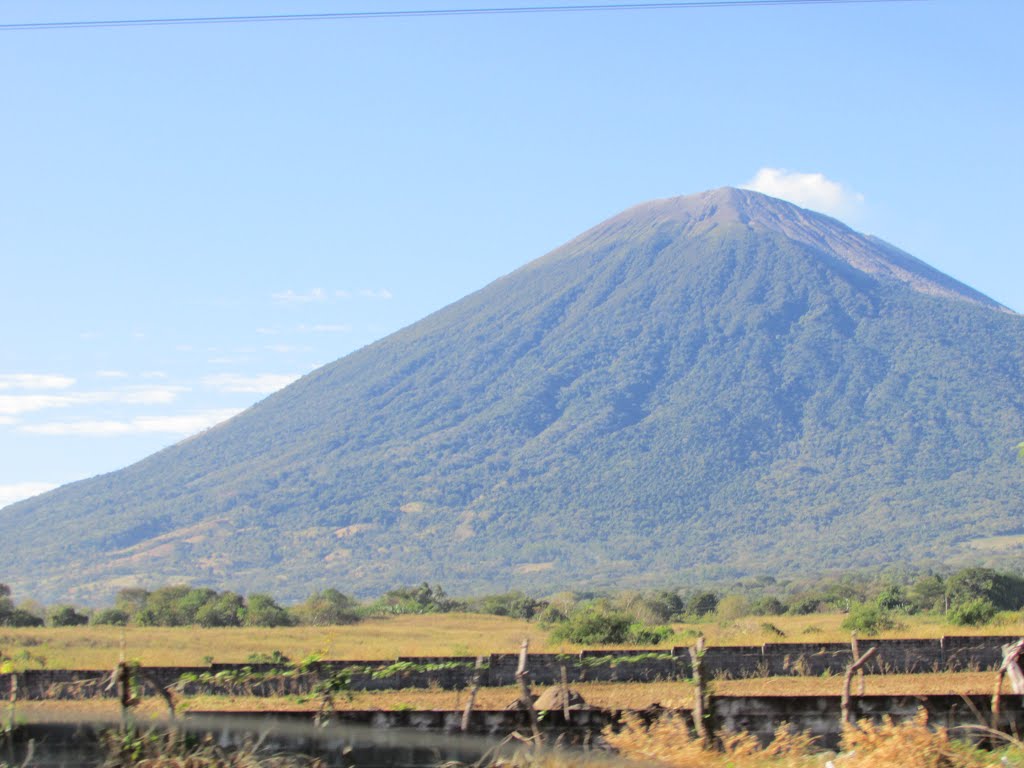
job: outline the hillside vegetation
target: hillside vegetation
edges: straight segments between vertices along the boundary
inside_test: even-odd
[[[116,473],[77,483],[0,510],[6,582],[35,597],[99,600],[121,587],[190,581],[296,598],[333,585],[361,596],[428,579],[463,593],[520,588],[548,593],[559,585],[638,586],[756,573],[871,566],[884,562],[1009,561],[1021,555],[1022,473],[1013,450],[1024,433],[1024,319],[879,240],[862,236],[833,220],[751,192],[723,190],[634,208],[426,319],[312,373],[226,423]]]

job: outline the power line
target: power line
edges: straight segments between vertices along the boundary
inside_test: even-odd
[[[217,24],[262,23],[276,22],[375,19],[527,14],[539,14],[671,10],[729,7],[733,8],[779,6],[874,4],[924,2],[928,0],[684,0],[677,2],[642,2],[576,5],[543,5],[515,7],[370,11],[300,14],[126,19],[90,20],[55,22],[33,22],[0,24],[0,31],[99,28]]]

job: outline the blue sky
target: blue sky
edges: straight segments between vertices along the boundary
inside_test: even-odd
[[[189,26],[0,31],[3,118],[0,122],[0,236],[3,343],[0,352],[0,505],[72,480],[120,468],[246,407],[287,382],[440,308],[634,203],[727,185],[748,185],[840,217],[858,229],[880,236],[1018,311],[1024,311],[1024,265],[1017,239],[1024,174],[1024,56],[1019,41],[1024,5],[1016,1],[910,2]],[[538,3],[443,0],[124,2],[0,1],[0,24],[41,21],[534,5]]]

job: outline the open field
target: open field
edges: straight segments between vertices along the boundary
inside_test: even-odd
[[[229,628],[224,629],[96,626],[57,628],[0,628],[0,651],[18,670],[43,667],[53,669],[108,669],[116,663],[123,635],[127,658],[137,660],[145,666],[201,666],[212,660],[221,663],[247,662],[252,654],[269,654],[277,650],[296,661],[316,652],[327,659],[360,660],[393,660],[400,656],[470,656],[517,651],[523,638],[529,638],[532,652],[577,652],[582,646],[548,641],[548,630],[533,622],[489,615],[452,613],[373,618],[347,627]],[[676,635],[665,644],[689,645],[700,631],[709,645],[757,645],[768,642],[845,642],[850,634],[841,628],[844,614],[814,614],[805,616],[746,617],[730,621],[709,620],[698,624],[674,624]],[[908,616],[902,629],[883,633],[881,637],[932,638],[948,635],[1024,634],[1024,624],[1019,620],[979,628],[955,627],[935,617]],[[628,648],[606,644],[605,648]],[[766,626],[773,625],[782,635]]]

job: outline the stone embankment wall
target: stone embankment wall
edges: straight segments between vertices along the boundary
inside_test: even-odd
[[[401,657],[394,663],[379,661],[321,661],[301,674],[277,664],[214,664],[203,667],[146,667],[146,672],[153,682],[165,687],[178,684],[183,694],[214,693],[254,696],[309,694],[318,681],[340,673],[347,676],[350,691],[437,687],[452,689],[468,688],[474,676],[475,657]],[[528,664],[531,680],[535,685],[552,685],[561,681],[563,667],[569,682],[600,681],[641,682],[684,679],[692,676],[689,647],[675,647],[670,650],[584,651],[579,654],[529,654]],[[703,659],[705,674],[713,678],[730,679],[777,676],[814,676],[843,673],[853,658],[849,643],[771,643],[760,646],[722,646],[705,648]],[[859,640],[861,652],[877,646],[878,654],[865,668],[867,674],[888,674],[997,669],[1002,659],[1002,647],[1018,637],[944,637],[939,639]],[[23,699],[116,697],[115,687],[107,687],[111,672],[99,670],[30,670],[18,673],[18,696]],[[518,654],[491,654],[480,669],[480,685],[488,687],[514,685]],[[10,692],[11,675],[0,676],[0,698],[6,699]],[[144,692],[153,687],[145,681]]]

